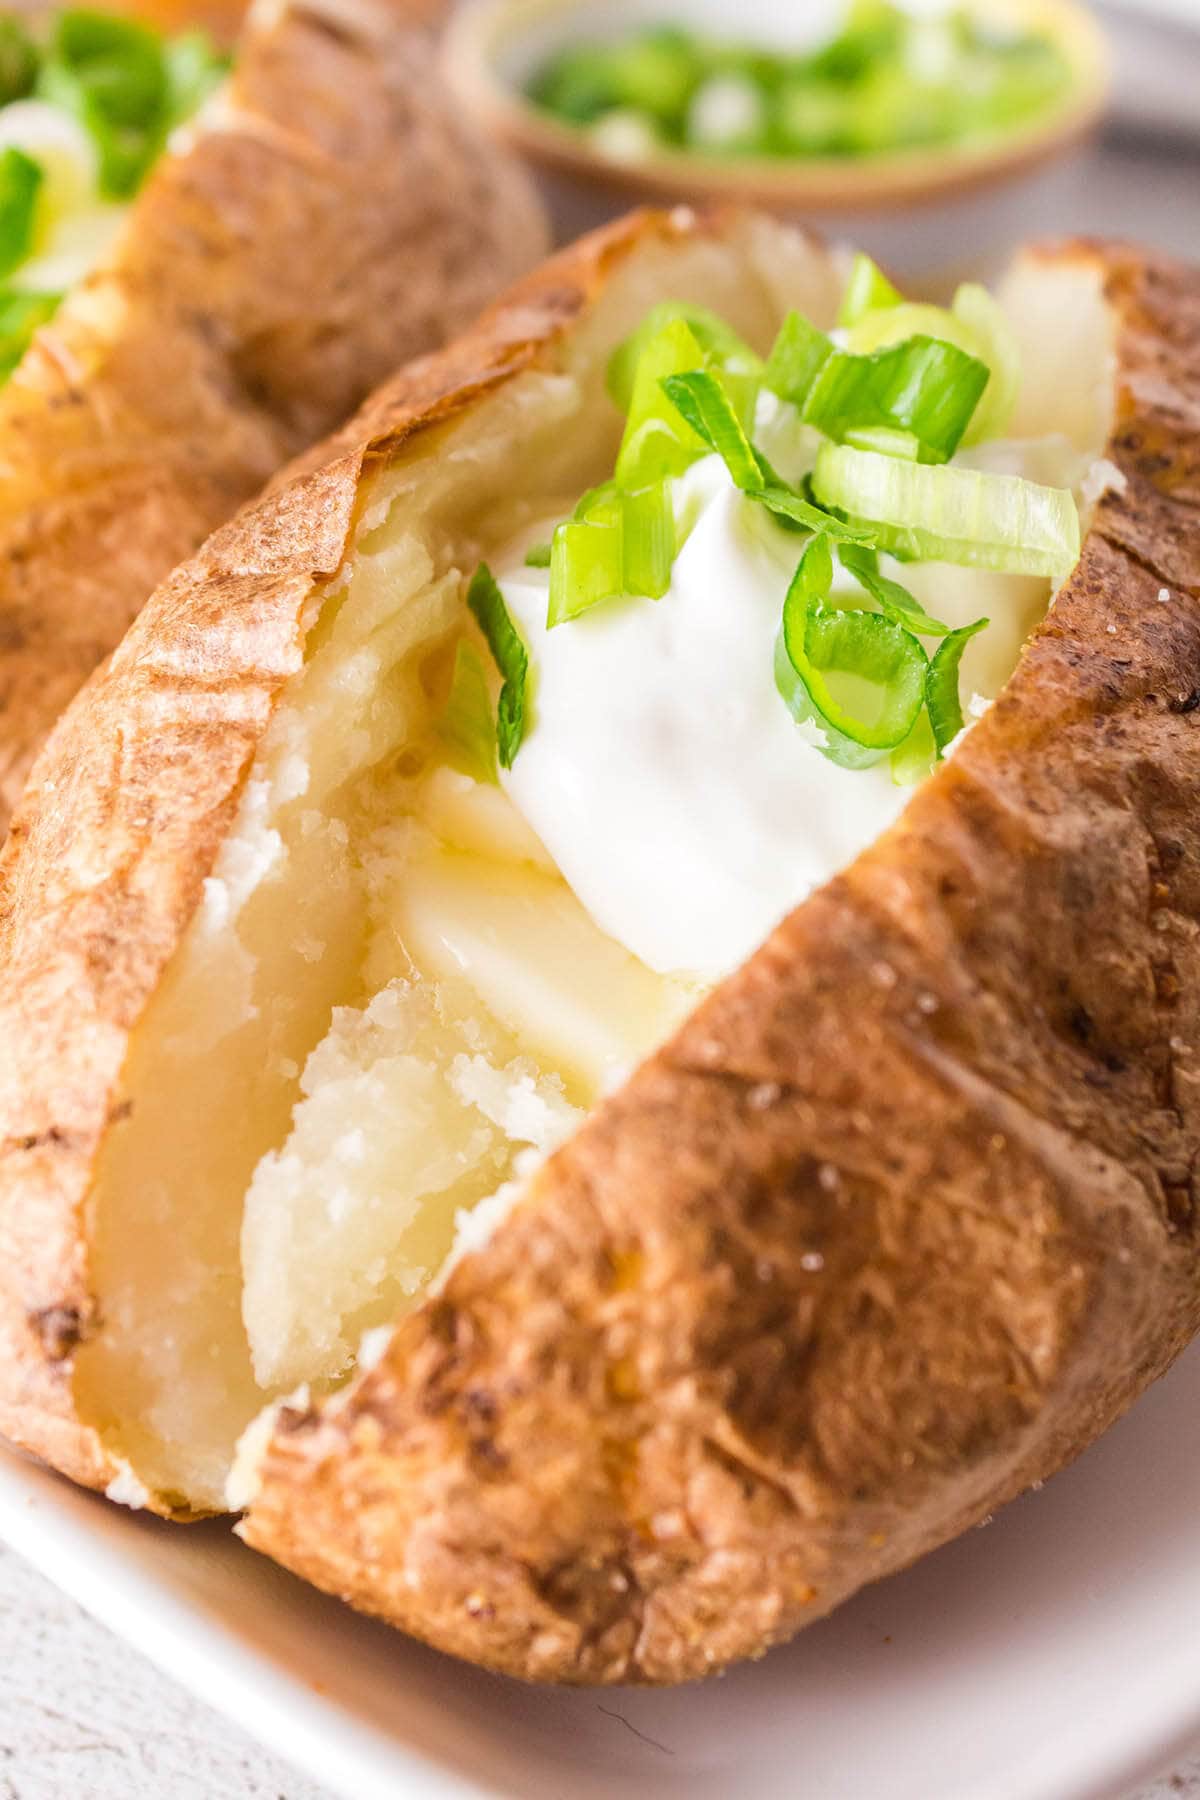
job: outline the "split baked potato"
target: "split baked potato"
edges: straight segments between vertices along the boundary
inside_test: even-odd
[[[74,117],[32,94],[0,108],[0,156],[29,155],[47,196],[70,176],[69,215],[27,269],[0,266],[0,339],[7,328],[5,304],[74,284],[0,389],[0,830],[4,827],[36,751],[66,703],[117,641],[155,585],[287,460],[342,421],[399,362],[442,343],[545,250],[541,211],[518,169],[475,136],[437,86],[416,0],[318,1],[258,8],[247,18],[228,82],[175,134],[135,199],[119,168],[97,198],[88,165],[96,146]],[[69,14],[87,51],[97,15]]]
[[[1060,1468],[1157,1377],[1196,1330],[1200,857],[1200,275],[1126,247],[1075,242],[1022,257],[1002,295],[1024,366],[1006,441],[1076,457],[1084,539],[1074,567],[985,575],[1002,645],[998,696],[912,789],[855,766],[891,823],[724,975],[725,938],[702,976],[671,963],[707,892],[676,887],[663,949],[630,950],[594,895],[649,853],[632,828],[555,855],[517,778],[547,732],[615,716],[642,676],[629,657],[563,716],[549,645],[604,645],[635,615],[666,632],[683,587],[541,631],[520,585],[555,578],[563,524],[608,525],[577,496],[609,475],[622,431],[612,353],[648,315],[729,347],[729,387],[765,354],[789,308],[822,330],[834,323],[848,264],[777,223],[642,213],[558,256],[448,350],[400,374],[349,427],[173,573],[60,725],[39,762],[0,865],[0,1416],[6,1435],[113,1498],[174,1514],[243,1509],[242,1536],[320,1586],[449,1651],[523,1678],[679,1682],[760,1652]],[[741,546],[814,569],[816,539],[753,513],[761,494],[719,494],[733,537],[693,521],[676,572]],[[738,822],[716,785],[762,710],[713,707],[689,856]],[[888,578],[946,639],[967,569],[921,575],[920,554]],[[821,500],[821,467],[788,480],[780,435],[756,455],[798,522]],[[475,616],[506,671],[497,768],[466,774],[498,687]],[[737,633],[682,673],[663,706],[724,670],[742,653]],[[585,827],[611,825],[560,735]],[[851,509],[826,506],[824,531],[853,564]],[[663,732],[641,747],[647,792],[674,754]],[[499,615],[518,616],[532,672],[519,678]],[[830,785],[830,829],[857,801]],[[824,770],[828,731],[799,732]]]

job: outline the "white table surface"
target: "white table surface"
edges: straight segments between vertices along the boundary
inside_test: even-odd
[[[249,1737],[193,1698],[91,1618],[9,1550],[0,1547],[0,1800],[191,1800],[334,1800],[328,1793],[259,1748]],[[1200,1800],[1200,1746],[1195,1758],[1123,1800]]]
[[[252,1740],[188,1694],[104,1629],[11,1553],[0,1547],[0,1800],[236,1800],[328,1800],[326,1792],[257,1747]],[[1097,152],[1072,220],[1061,228],[1129,235],[1200,260],[1200,159],[1165,161],[1127,150]],[[1200,1800],[1200,1741],[1194,1758],[1126,1800]],[[1196,13],[1200,0],[1177,0],[1180,14]]]

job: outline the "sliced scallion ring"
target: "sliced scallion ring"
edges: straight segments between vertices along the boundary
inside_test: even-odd
[[[874,319],[909,321],[907,329],[893,332],[882,346],[865,355],[836,348],[831,340],[795,312],[787,315],[763,375],[766,385],[797,408],[802,419],[836,442],[849,442],[914,459],[941,463],[953,455],[990,381],[988,365],[974,353],[966,327],[959,331],[960,343],[948,331],[916,330],[911,320],[926,314],[934,324],[946,316],[939,309],[897,305],[866,315],[858,330],[866,330]]]
[[[486,563],[481,563],[472,578],[467,595],[468,606],[484,635],[503,682],[499,699],[496,730],[499,759],[503,767],[510,768],[526,728],[526,700],[528,677],[528,657],[526,648],[510,617],[501,591]]]
[[[646,348],[665,326],[677,320],[682,320],[702,350],[725,371],[761,377],[763,361],[720,316],[704,307],[678,301],[665,301],[651,308],[636,330],[620,344],[609,360],[606,373],[606,386],[611,397],[622,411],[627,412],[632,404],[637,366]]]
[[[865,314],[903,305],[903,297],[887,279],[870,257],[860,252],[855,255],[850,274],[838,313],[837,323],[840,328],[852,328]]]
[[[707,444],[679,414],[664,386],[666,379],[704,367],[706,354],[682,317],[669,320],[642,350],[636,368],[626,426],[616,460],[615,483],[630,492],[681,473],[706,452]]]
[[[1020,385],[1020,356],[1013,330],[997,301],[980,284],[970,283],[960,286],[949,309],[930,304],[906,302],[879,307],[860,316],[848,330],[848,350],[859,353],[876,353],[917,335],[940,339],[985,363],[991,375],[962,439],[968,445],[1003,434],[1012,415]]]
[[[927,710],[922,710],[908,738],[891,753],[890,763],[893,782],[900,787],[917,786],[931,773],[938,759],[938,752]]]
[[[859,525],[842,523],[786,486],[750,442],[719,379],[711,371],[694,371],[664,378],[664,388],[691,432],[712,450],[720,454],[736,487],[777,515],[811,531],[825,533],[838,541],[869,542],[871,531]]]
[[[833,573],[828,538],[819,535],[810,542],[789,587],[776,649],[775,677],[778,690],[796,720],[816,725],[822,735],[821,750],[831,761],[849,769],[869,767],[908,738],[924,705],[927,656],[916,637],[881,614],[827,607],[823,602]]]
[[[817,502],[845,514],[872,530],[879,548],[916,560],[930,560],[1063,580],[1079,558],[1080,534],[1078,511],[1071,493],[1013,477],[955,467],[930,467],[840,445],[827,444],[821,447],[811,481]]]
[[[0,151],[0,279],[9,275],[26,259],[32,246],[38,197],[43,181],[42,171],[38,163],[17,146],[10,146]]]
[[[832,340],[798,312],[792,311],[785,318],[768,358],[764,374],[764,384],[781,398],[802,409],[822,369],[837,352]]]
[[[486,673],[483,660],[475,646],[465,638],[457,643],[449,696],[436,728],[450,766],[480,782],[495,783],[497,779],[497,737]]]
[[[843,566],[875,600],[884,614],[915,634],[943,637],[951,633],[951,627],[927,614],[914,597],[903,585],[881,574],[879,570],[877,552],[864,546],[845,544],[839,547],[839,558]]]
[[[965,726],[959,691],[959,671],[962,655],[968,641],[988,625],[988,619],[982,618],[969,625],[951,632],[938,647],[930,663],[926,679],[926,705],[939,760],[947,747]]]
[[[937,463],[947,461],[959,444],[990,378],[987,364],[953,344],[928,336],[914,336],[865,357],[837,350],[821,369],[803,406],[800,416],[836,442],[856,442],[882,431],[915,441],[920,460]],[[902,442],[902,454],[913,457],[908,442]]]
[[[547,628],[578,617],[602,602],[628,594],[658,599],[668,590],[676,546],[674,514],[667,483],[660,481],[632,493],[623,493],[611,482],[591,491],[580,503],[572,519],[557,527],[551,545]]]
[[[753,447],[717,377],[707,370],[669,376],[663,382],[663,387],[679,414],[702,442],[721,456],[735,485],[743,492],[754,492],[763,485],[762,471]]]

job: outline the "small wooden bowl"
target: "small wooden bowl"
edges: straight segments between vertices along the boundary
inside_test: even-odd
[[[698,205],[737,201],[819,224],[826,233],[851,235],[900,272],[921,271],[933,262],[966,264],[1030,234],[1030,211],[1044,213],[1072,151],[1102,118],[1110,84],[1108,46],[1094,17],[1076,0],[977,0],[977,11],[1008,26],[1048,31],[1066,56],[1072,75],[1062,101],[1025,125],[984,142],[910,149],[870,157],[773,159],[744,156],[706,156],[667,147],[630,163],[606,156],[584,135],[536,108],[523,91],[531,75],[553,53],[578,41],[611,39],[649,23],[680,23],[700,33],[785,48],[811,41],[835,27],[841,8],[827,1],[801,8],[768,0],[677,0],[467,0],[450,24],[443,44],[446,74],[473,118],[529,161],[541,175],[560,233],[568,237],[637,202],[682,202]],[[1031,209],[1031,183],[1036,177],[1041,193]]]

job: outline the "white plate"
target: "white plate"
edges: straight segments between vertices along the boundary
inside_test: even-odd
[[[176,1528],[124,1512],[0,1451],[0,1535],[139,1649],[311,1775],[354,1800],[496,1800],[996,1800],[1102,1800],[1166,1763],[1200,1730],[1200,1430],[1200,1345],[1111,1434],[1054,1483],[906,1574],[872,1590],[783,1650],[701,1688],[672,1692],[535,1690],[462,1666],[353,1615],[239,1546],[222,1524]]]

